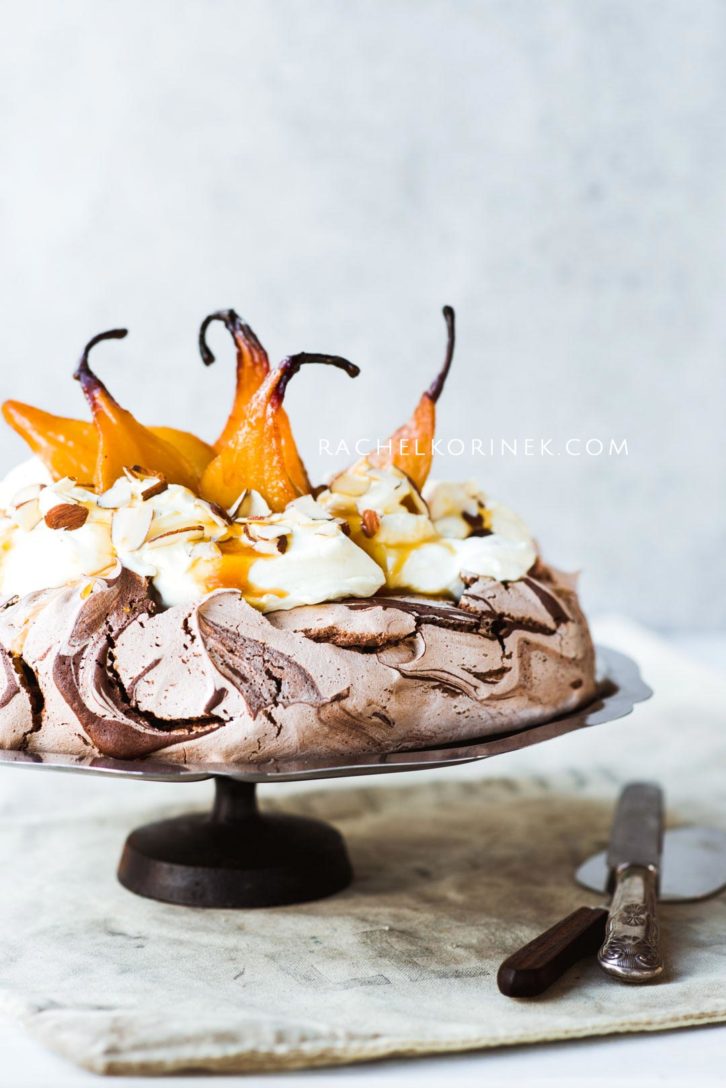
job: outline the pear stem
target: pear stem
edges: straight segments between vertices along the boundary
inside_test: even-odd
[[[76,369],[73,375],[74,379],[80,382],[86,396],[92,396],[101,388],[106,388],[89,367],[88,356],[94,346],[103,341],[111,339],[124,339],[128,333],[128,329],[113,329],[97,334],[86,344]]]
[[[214,312],[207,316],[202,323],[199,332],[199,350],[203,362],[207,367],[215,361],[215,357],[207,343],[206,337],[207,329],[212,322],[217,321],[223,323],[236,342],[242,341],[252,353],[258,353],[266,358],[266,353],[253,330],[240,316],[235,310],[230,308]]]
[[[301,352],[283,359],[278,369],[280,376],[273,393],[272,398],[277,405],[281,403],[284,397],[287,386],[294,375],[298,373],[303,365],[314,363],[333,366],[344,371],[353,379],[360,374],[360,367],[343,357],[325,354]]]
[[[444,363],[439,373],[427,391],[430,398],[436,403],[442,391],[452,363],[455,344],[455,312],[451,306],[445,305],[442,312],[446,322],[447,330],[447,345]]]

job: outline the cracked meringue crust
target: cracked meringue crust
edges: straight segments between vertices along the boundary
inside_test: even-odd
[[[539,561],[526,578],[507,583],[484,577],[464,576],[464,592],[457,603],[413,596],[387,595],[305,606],[264,614],[252,608],[236,590],[216,590],[194,603],[158,611],[147,580],[122,567],[115,576],[32,593],[8,602],[0,614],[0,744],[2,748],[88,757],[99,755],[128,760],[153,756],[184,763],[258,762],[303,756],[341,757],[438,745],[520,729],[576,709],[595,697],[594,651],[573,585]]]

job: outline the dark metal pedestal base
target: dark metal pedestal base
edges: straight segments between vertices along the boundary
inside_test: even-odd
[[[353,876],[343,838],[333,827],[317,820],[291,815],[259,813],[256,804],[254,784],[217,776],[215,802],[210,814],[188,815],[144,826],[129,834],[119,865],[118,880],[129,890],[146,897],[187,906],[219,908],[255,908],[298,903],[326,897],[346,888]]]

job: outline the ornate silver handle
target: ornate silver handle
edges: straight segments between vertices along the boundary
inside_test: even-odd
[[[631,866],[618,872],[603,944],[598,954],[598,961],[605,971],[622,981],[639,983],[652,980],[661,974],[663,967],[656,910],[657,894],[657,873],[647,867]]]

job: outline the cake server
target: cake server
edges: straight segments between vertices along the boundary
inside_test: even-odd
[[[664,835],[659,893],[659,903],[681,903],[695,901],[713,896],[726,889],[726,832],[712,827],[686,826],[667,830]],[[576,871],[575,878],[580,885],[594,892],[607,893],[609,875],[607,860],[607,853],[604,851],[588,858]]]

